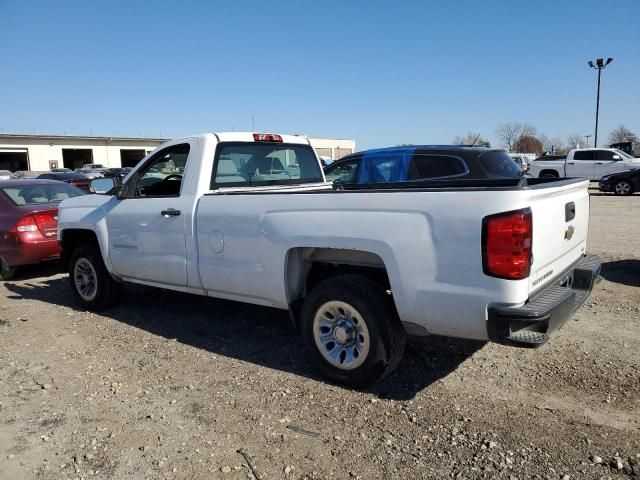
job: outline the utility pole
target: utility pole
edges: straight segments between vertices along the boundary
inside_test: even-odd
[[[601,73],[603,69],[613,61],[613,59],[609,57],[605,62],[603,58],[596,59],[595,66],[593,61],[588,62],[589,67],[596,69],[598,71],[597,88],[596,114],[595,129],[594,147],[597,147],[598,137],[599,106],[600,98],[600,91]]]
[[[584,135],[584,136],[586,140],[586,148],[590,147],[589,146],[589,139],[592,135],[590,134],[586,134],[588,135]]]

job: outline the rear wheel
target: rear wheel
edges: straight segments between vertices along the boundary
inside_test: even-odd
[[[359,388],[368,386],[380,380],[395,368],[403,356],[406,333],[396,313],[392,298],[380,285],[367,277],[359,275],[340,275],[323,281],[314,288],[306,299],[302,308],[300,329],[305,346],[321,373],[333,382]]]
[[[99,248],[94,244],[87,243],[79,246],[72,252],[69,265],[69,278],[72,290],[79,303],[87,310],[98,311],[109,308],[119,302],[123,285],[115,281],[105,267]]]
[[[540,178],[559,178],[557,174],[553,172],[545,172],[540,175]]]
[[[617,195],[625,196],[630,195],[632,194],[634,190],[632,185],[629,181],[625,180],[621,180],[615,184],[614,189],[614,193]]]

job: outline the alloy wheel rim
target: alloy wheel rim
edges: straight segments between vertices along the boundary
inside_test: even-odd
[[[74,268],[74,282],[76,290],[82,299],[86,301],[91,301],[95,299],[97,292],[97,275],[94,267],[88,259],[84,258],[81,258],[76,261]]]
[[[617,193],[622,194],[626,194],[630,191],[631,187],[628,183],[623,181],[618,183],[615,188]]]
[[[370,347],[370,338],[367,326],[362,316],[354,307],[347,303],[340,301],[328,301],[317,310],[313,323],[313,333],[316,346],[325,360],[333,366],[343,370],[352,370],[360,366],[366,360]]]

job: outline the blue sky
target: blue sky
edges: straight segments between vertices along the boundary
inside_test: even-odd
[[[251,130],[253,113],[256,130],[356,139],[359,149],[407,143],[450,143],[455,135],[477,130],[495,144],[495,126],[506,121],[528,121],[550,137],[594,133],[596,72],[587,68],[587,59],[610,56],[616,60],[603,73],[600,125],[601,140],[620,123],[640,134],[640,0],[572,0],[306,1],[259,2],[63,1],[0,0],[0,59],[0,128],[3,132],[149,136],[175,137],[205,131]]]

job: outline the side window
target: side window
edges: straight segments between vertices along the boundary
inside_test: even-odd
[[[443,155],[436,155],[422,154],[418,153],[413,156],[411,163],[409,167],[408,180],[415,180],[433,178],[444,178],[464,175],[469,172],[466,165],[460,158]]]
[[[190,149],[189,144],[182,144],[172,146],[162,150],[153,156],[151,160],[136,174],[136,178],[132,179],[134,183],[127,190],[128,196],[143,197],[154,197],[179,196],[183,177]]]
[[[613,158],[614,152],[605,150],[598,150],[597,153],[597,158],[598,160],[609,161],[613,161]]]
[[[342,183],[355,183],[355,176],[357,168],[359,162],[359,158],[355,158],[351,160],[342,161],[335,165],[329,167],[325,173],[326,181],[331,182],[338,181]]]
[[[583,150],[579,151],[575,151],[573,159],[579,161],[590,161],[594,159],[593,155],[594,151],[592,150]]]

